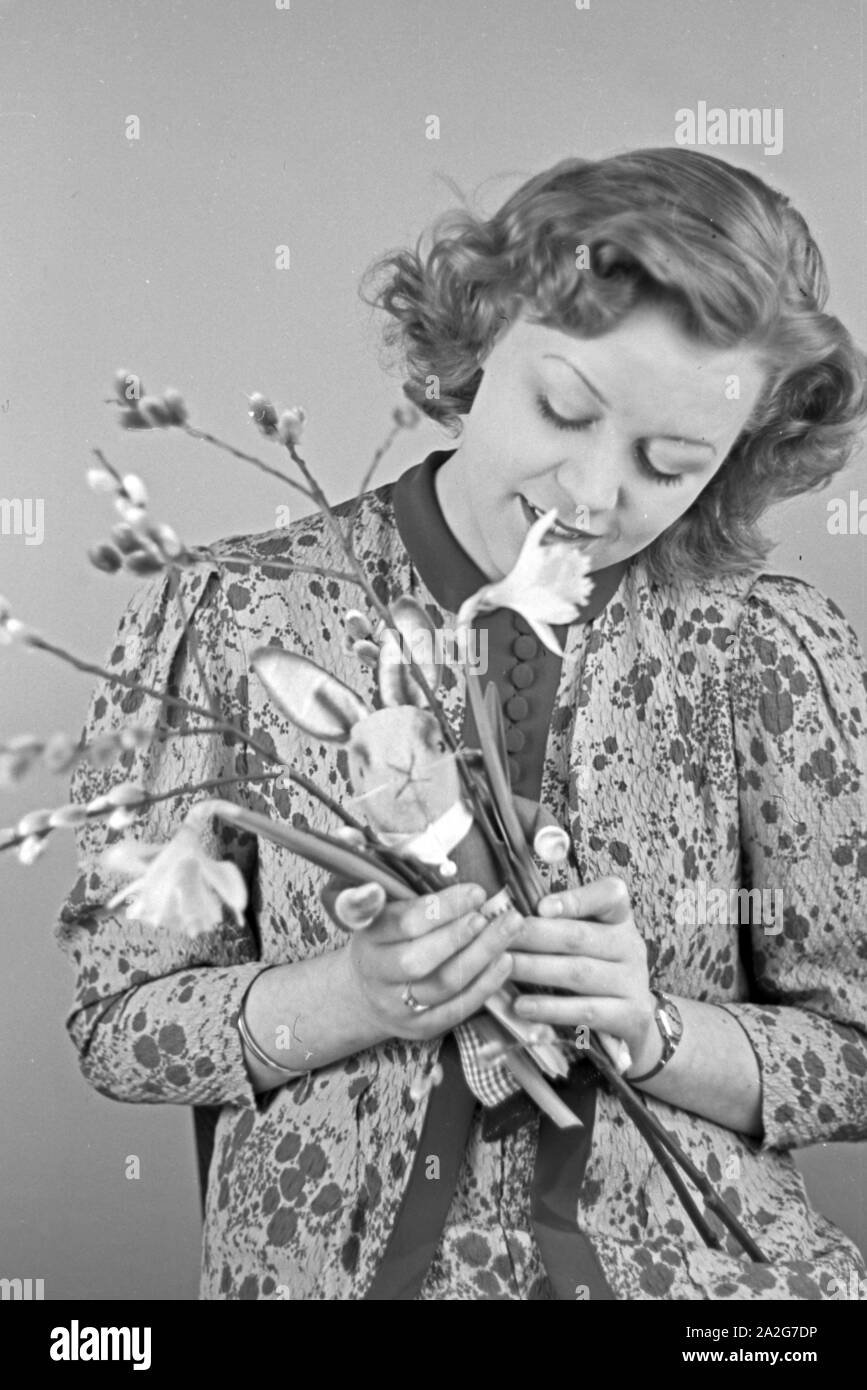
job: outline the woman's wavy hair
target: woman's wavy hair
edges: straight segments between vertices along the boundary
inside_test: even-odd
[[[737,345],[756,352],[767,373],[763,392],[723,466],[686,512],[642,552],[650,577],[659,581],[759,571],[775,543],[758,530],[758,518],[772,503],[823,487],[851,460],[867,417],[867,359],[838,318],[823,312],[829,289],[824,261],[804,219],[788,200],[753,174],[704,153],[674,147],[637,150],[594,161],[570,157],[528,180],[488,219],[462,208],[444,213],[432,224],[430,249],[401,250],[379,257],[363,274],[360,293],[364,302],[389,314],[382,337],[408,374],[403,393],[454,436],[480,385],[483,359],[501,329],[521,311],[531,320],[589,339],[612,330],[637,306],[652,302],[670,312],[688,337],[721,350]],[[578,247],[586,247],[589,269],[579,267]]]

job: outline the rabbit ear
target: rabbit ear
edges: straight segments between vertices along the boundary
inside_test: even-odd
[[[409,658],[417,664],[432,690],[436,690],[441,680],[442,668],[435,659],[436,641],[436,629],[427,614],[418,602],[408,596],[402,596],[390,607],[393,620],[401,635],[400,643],[392,631],[387,629],[382,633],[379,672],[379,686],[383,704],[389,706],[413,704],[424,708],[427,703],[424,693],[412,675]]]
[[[273,646],[258,648],[253,654],[250,663],[279,709],[298,727],[319,738],[344,743],[349,740],[353,726],[370,713],[366,704],[349,687],[305,657]]]

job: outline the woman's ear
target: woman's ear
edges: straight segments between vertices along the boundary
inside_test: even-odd
[[[354,725],[371,712],[365,702],[346,685],[305,657],[273,646],[256,648],[250,663],[276,705],[296,726],[323,740],[342,743],[348,742]]]

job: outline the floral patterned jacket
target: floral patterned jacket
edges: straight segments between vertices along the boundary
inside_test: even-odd
[[[649,581],[638,555],[599,617],[570,629],[548,741],[542,797],[570,829],[584,882],[614,873],[626,880],[656,986],[728,1008],[744,1029],[761,1066],[763,1138],[753,1140],[648,1096],[646,1103],[724,1194],[771,1259],[755,1266],[730,1241],[712,1252],[694,1234],[657,1164],[607,1091],[600,1092],[593,1148],[578,1212],[616,1296],[623,1299],[845,1299],[865,1267],[853,1243],[810,1206],[790,1149],[818,1142],[867,1139],[867,930],[865,926],[865,676],[857,638],[837,607],[801,579],[767,574],[661,587]],[[122,884],[97,859],[118,834],[93,821],[79,832],[80,875],[61,911],[57,937],[77,968],[77,996],[67,1024],[87,1080],[100,1092],[121,1101],[221,1106],[207,1197],[201,1293],[207,1299],[279,1297],[307,1300],[363,1298],[381,1257],[406,1185],[427,1102],[411,1098],[411,1080],[441,1044],[396,1041],[324,1067],[263,1097],[253,1093],[235,1024],[242,996],[263,967],[333,951],[344,939],[318,903],[324,873],[268,843],[229,829],[213,832],[212,853],[234,858],[248,878],[252,897],[246,921],[192,941],[155,933],[98,910]],[[183,572],[179,596],[160,577],[136,591],[106,662],[111,673],[207,703],[182,611],[191,617],[202,667],[228,714],[339,797],[348,783],[345,754],[294,729],[272,706],[247,664],[258,644],[283,644],[316,659],[374,701],[373,679],[341,645],[343,614],[361,598],[352,584],[274,566],[282,558],[342,569],[342,559],[323,519],[317,514],[278,532],[222,540],[214,563]],[[200,733],[129,751],[110,769],[82,763],[73,778],[73,799],[89,800],[117,781],[135,780],[151,791],[272,769],[228,735]],[[383,601],[409,591],[447,624],[401,543],[386,485],[365,494],[354,526],[357,549]],[[86,737],[160,719],[155,698],[100,680],[86,717]],[[270,816],[326,827],[327,812],[283,778],[220,792]],[[777,894],[782,911],[749,927],[718,904],[741,885]],[[160,801],[129,834],[148,840],[169,839],[191,799]],[[463,674],[448,670],[443,705],[457,732],[464,708]],[[478,1250],[468,1241],[465,1296],[485,1297]]]

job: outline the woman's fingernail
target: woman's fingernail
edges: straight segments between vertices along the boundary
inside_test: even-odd
[[[469,927],[471,931],[477,933],[484,929],[487,924],[487,920],[481,913],[474,913],[469,920]]]
[[[563,905],[561,901],[553,898],[544,898],[539,906],[540,914],[549,917],[554,917],[562,915],[563,911]]]

